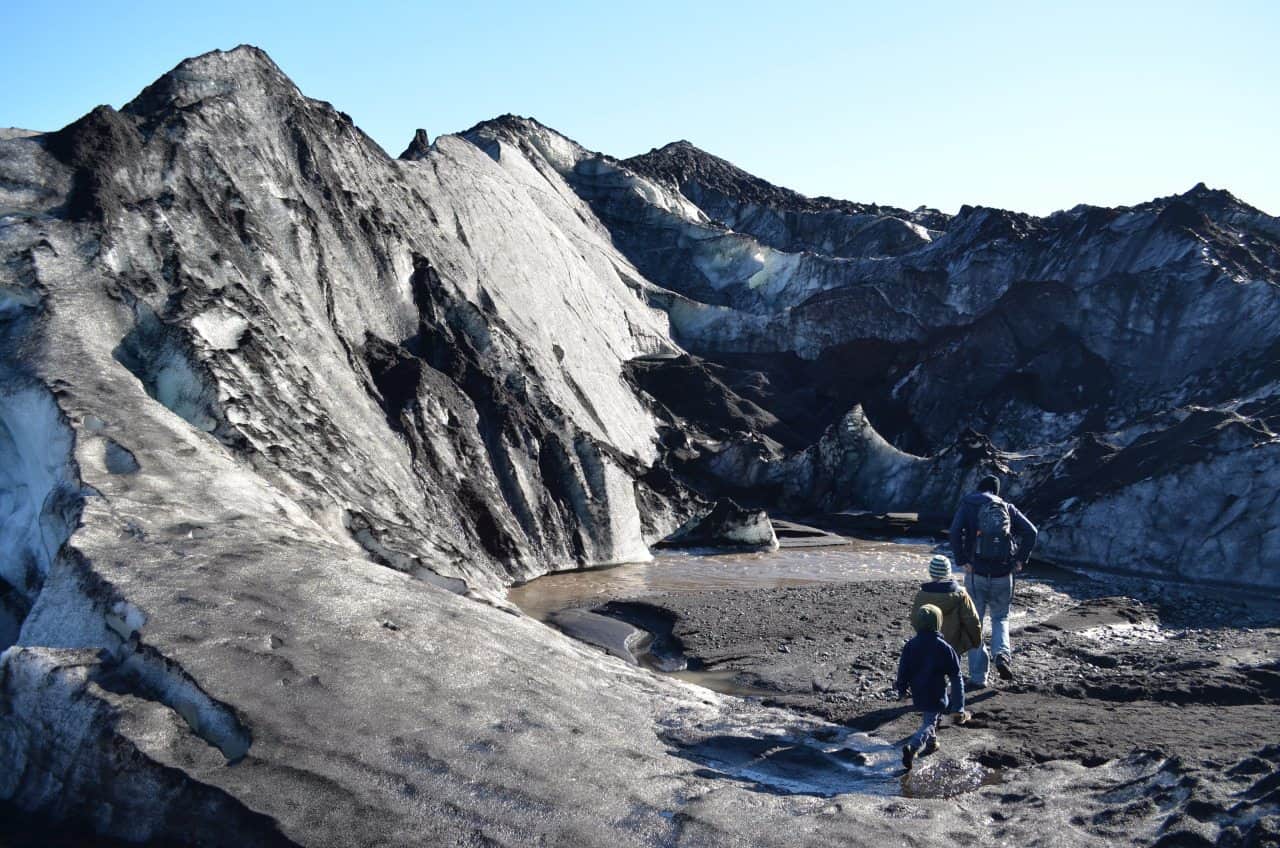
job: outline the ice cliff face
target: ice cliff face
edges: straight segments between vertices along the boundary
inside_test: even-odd
[[[800,197],[681,143],[623,163],[589,151],[536,122],[508,116],[432,142],[422,132],[393,160],[330,105],[304,97],[260,50],[244,48],[185,61],[119,111],[102,106],[57,133],[0,135],[0,649],[0,799],[108,834],[244,845],[528,841],[530,821],[547,842],[587,844],[728,840],[782,844],[803,808],[713,782],[668,748],[694,725],[779,722],[778,716],[622,667],[502,608],[501,587],[548,570],[646,558],[649,545],[706,516],[715,497],[800,510],[858,507],[944,510],[981,470],[1004,469],[1056,558],[1278,586],[1277,300],[1280,224],[1224,193],[1202,190],[1121,211],[1081,208],[1042,219],[978,208],[948,216]],[[823,829],[832,840],[882,841],[896,826],[859,820]]]
[[[574,194],[531,169],[503,168],[465,140],[447,136],[407,161],[390,159],[329,105],[304,98],[263,53],[245,47],[184,62],[119,111],[102,106],[58,133],[9,138],[0,150],[3,350],[0,419],[5,544],[0,552],[0,680],[0,796],[21,806],[127,838],[185,838],[227,819],[227,844],[270,843],[312,832],[311,812],[289,822],[252,813],[250,797],[281,785],[355,828],[363,773],[352,762],[371,753],[357,727],[341,727],[380,686],[368,682],[374,670],[397,682],[399,703],[425,705],[445,724],[450,686],[517,692],[522,684],[495,682],[470,653],[487,650],[451,618],[469,618],[496,643],[509,639],[511,615],[449,593],[499,600],[503,584],[552,569],[638,559],[690,516],[687,497],[672,483],[663,496],[640,480],[655,459],[656,423],[621,372],[630,358],[675,351],[664,316],[636,295],[636,273]],[[404,736],[371,768],[417,771],[432,758]],[[379,656],[387,640],[410,638],[425,646],[409,667]],[[428,675],[413,665],[441,652],[457,656]],[[102,777],[122,755],[132,764],[116,780]]]
[[[586,200],[639,270],[669,291],[648,296],[669,313],[674,339],[695,355],[725,397],[701,446],[678,444],[665,457],[691,480],[714,481],[737,495],[800,510],[858,508],[945,511],[982,470],[1009,472],[1014,494],[1036,505],[1047,528],[1044,551],[1062,560],[1269,585],[1280,583],[1280,529],[1274,517],[1276,443],[1280,323],[1280,223],[1223,191],[1203,187],[1127,209],[1080,207],[1044,218],[968,206],[953,218],[925,208],[913,212],[802,196],[768,184],[682,141],[623,162],[584,150],[531,120],[506,117],[465,134],[486,149],[513,149],[543,160]],[[687,361],[645,364],[641,383],[676,430],[695,431],[698,415],[679,411]]]
[[[581,201],[532,172],[500,168],[471,145],[448,136],[411,162],[390,160],[337,111],[305,98],[266,60],[226,53],[179,66],[118,113],[104,106],[45,141],[14,142],[5,164],[21,184],[46,171],[68,180],[65,204],[38,210],[61,216],[58,224],[32,218],[9,227],[24,296],[43,284],[54,290],[43,306],[66,344],[87,337],[83,366],[130,373],[150,397],[277,486],[315,521],[388,560],[485,585],[510,574],[524,577],[560,563],[600,564],[644,555],[645,541],[630,477],[653,458],[654,423],[620,375],[623,361],[672,348],[664,315],[641,303],[626,281],[637,275],[581,213]],[[76,276],[79,322],[56,302],[64,287],[43,282]]]

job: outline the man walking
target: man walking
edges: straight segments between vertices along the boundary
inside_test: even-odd
[[[991,650],[982,644],[968,652],[969,686],[975,689],[987,686],[991,654],[994,654],[996,670],[1004,680],[1013,679],[1008,621],[1015,571],[1021,571],[1030,555],[1038,535],[1036,527],[1013,505],[999,497],[1000,483],[994,475],[987,475],[980,480],[977,490],[963,497],[950,528],[950,540],[957,562],[964,567],[966,588],[976,607],[979,621],[989,612],[991,617]]]

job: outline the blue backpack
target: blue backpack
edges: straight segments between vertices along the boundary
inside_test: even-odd
[[[1011,518],[1008,505],[998,497],[992,496],[978,510],[974,549],[974,556],[987,561],[1004,563],[1012,559],[1014,552]]]

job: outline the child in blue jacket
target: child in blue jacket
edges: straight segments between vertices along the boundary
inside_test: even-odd
[[[960,674],[959,657],[940,633],[943,615],[937,605],[925,604],[912,616],[917,635],[906,643],[901,654],[896,685],[900,697],[905,697],[908,691],[912,693],[913,706],[923,713],[921,726],[903,748],[902,763],[909,770],[917,753],[930,754],[938,749],[936,732],[943,713],[952,712],[961,714],[961,723],[966,719],[964,687]],[[950,699],[947,694],[948,680],[950,684]]]

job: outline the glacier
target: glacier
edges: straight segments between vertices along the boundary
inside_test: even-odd
[[[473,844],[882,844],[900,839],[902,817],[918,817],[920,839],[935,845],[990,815],[983,799],[888,801],[876,792],[830,798],[769,792],[719,778],[680,753],[720,734],[754,732],[810,753],[836,729],[814,719],[663,678],[570,640],[513,609],[504,588],[549,572],[647,559],[652,546],[737,501],[748,509],[942,511],[979,474],[998,469],[1041,522],[1051,560],[1280,587],[1280,373],[1278,366],[1280,224],[1226,193],[1202,188],[1121,211],[1082,207],[1042,218],[968,206],[954,216],[799,196],[755,179],[683,142],[627,161],[592,152],[533,120],[507,116],[432,141],[421,131],[399,159],[389,157],[341,111],[303,94],[260,49],[243,47],[185,60],[118,110],[102,105],[56,133],[5,133],[0,142],[0,689],[0,798],[22,811],[118,838],[234,845]],[[1029,841],[1131,778],[1133,763],[1091,768],[1053,763],[1027,779],[1058,787],[1047,809],[1012,813],[1008,838]],[[867,780],[885,780],[893,752],[873,737],[841,737],[865,755]],[[729,530],[753,545],[777,544],[757,512]]]

